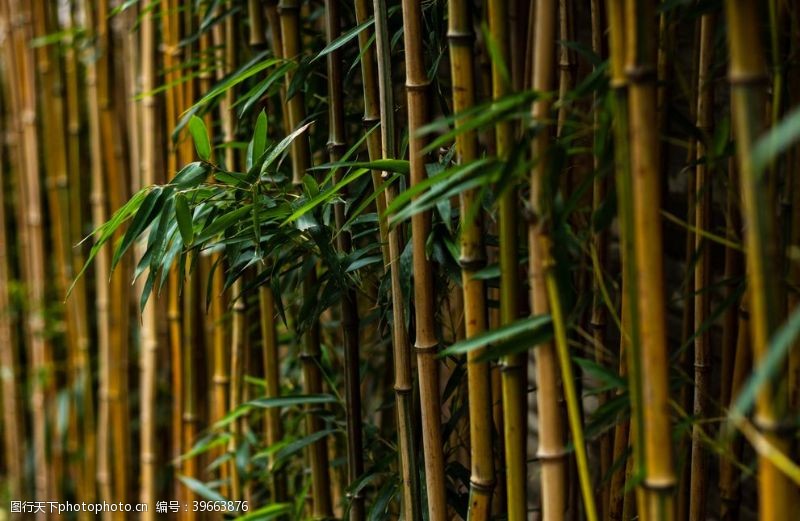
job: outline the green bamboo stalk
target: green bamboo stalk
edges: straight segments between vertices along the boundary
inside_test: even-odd
[[[527,420],[527,352],[504,357],[501,363],[502,404],[504,413],[504,441],[506,472],[506,491],[508,521],[524,521],[527,516],[527,457],[520,457],[526,454]],[[500,321],[502,325],[510,324],[519,318],[519,281],[517,193],[512,187],[500,195],[499,203],[500,279]],[[508,17],[509,0],[491,0],[488,4],[488,15],[491,34],[498,51],[499,57],[507,65],[511,59]],[[514,143],[513,128],[510,121],[504,120],[497,123],[495,128],[496,150],[497,156],[502,159],[508,159]],[[513,88],[500,63],[492,61],[492,80],[493,98],[499,99],[509,94]]]

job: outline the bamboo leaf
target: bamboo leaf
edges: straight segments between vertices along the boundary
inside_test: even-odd
[[[275,455],[275,459],[273,463],[273,469],[279,468],[292,456],[310,445],[327,437],[337,432],[335,429],[328,429],[319,431],[294,441],[281,448]]]
[[[262,110],[258,115],[254,129],[252,140],[251,157],[250,161],[252,165],[256,165],[256,160],[261,157],[264,152],[266,147],[268,122],[266,113]]]
[[[112,271],[115,268],[121,258],[139,236],[156,217],[165,199],[162,195],[166,195],[161,187],[154,187],[147,195],[133,218],[131,224],[120,242],[114,252],[111,267]]]
[[[196,187],[199,184],[204,181],[208,174],[210,167],[207,163],[199,162],[200,161],[190,163],[182,168],[170,182],[170,185],[183,189]]]
[[[194,234],[192,222],[192,215],[186,197],[182,194],[177,194],[175,201],[175,215],[184,246],[189,247],[193,242],[194,238]]]
[[[182,475],[178,475],[178,479],[193,492],[202,497],[212,501],[219,501],[224,502],[226,501],[224,497],[204,483],[192,477]]]
[[[261,171],[260,170],[262,176],[272,164],[289,146],[292,142],[296,138],[312,125],[314,121],[311,121],[300,127],[284,138],[268,152],[262,164]]]
[[[551,327],[551,319],[549,315],[539,315],[520,320],[512,323],[456,343],[438,353],[440,357],[451,355],[461,354],[512,339],[524,333],[529,333]]]
[[[338,403],[337,397],[327,394],[320,394],[318,395],[305,395],[285,396],[270,398],[261,398],[252,400],[246,403],[252,407],[266,408],[285,407],[303,405],[317,404]]]
[[[204,161],[209,161],[211,156],[211,147],[207,130],[204,121],[195,115],[192,115],[188,124],[189,130],[195,145],[198,156]]]
[[[800,308],[797,308],[788,319],[775,333],[770,341],[766,354],[748,378],[730,410],[729,417],[734,419],[744,417],[750,410],[754,404],[760,389],[765,385],[770,385],[786,359],[800,333]]]

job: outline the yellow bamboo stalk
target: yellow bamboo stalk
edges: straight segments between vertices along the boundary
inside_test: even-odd
[[[412,217],[412,237],[416,326],[415,346],[419,379],[422,423],[424,429],[422,433],[429,520],[442,521],[446,519],[447,511],[445,491],[444,458],[440,420],[441,412],[439,381],[440,364],[436,357],[439,343],[435,332],[435,316],[433,267],[426,255],[426,243],[430,230],[431,217],[429,212],[421,212]],[[427,102],[429,83],[423,54],[422,11],[420,3],[413,0],[403,0],[402,4],[408,120],[410,173],[412,187],[428,178],[425,170],[424,139],[417,135],[417,130],[428,122],[428,111]]]
[[[21,408],[22,403],[18,346],[18,339],[15,330],[17,325],[11,313],[9,268],[12,262],[8,247],[10,238],[7,233],[6,190],[10,185],[8,181],[11,175],[19,173],[19,166],[18,160],[19,150],[15,150],[6,158],[6,147],[0,145],[0,370],[3,375],[0,379],[2,392],[3,424],[3,445],[6,458],[8,482],[8,493],[11,498],[23,498],[25,487],[24,464],[23,453],[20,449],[24,442],[24,414]],[[9,84],[12,80],[5,74],[0,79],[3,89],[3,94],[0,98],[0,122],[4,130],[2,137],[6,146],[18,148],[17,123],[12,117],[13,110],[8,107],[12,100]],[[4,14],[0,16],[0,46],[7,50],[12,44],[8,39],[8,21]],[[16,521],[22,518],[18,515],[11,514],[10,519]]]
[[[645,505],[640,505],[639,512],[650,521],[672,520],[675,514],[673,492],[675,477],[672,464],[671,427],[669,415],[668,378],[668,361],[665,324],[666,316],[664,289],[662,243],[660,208],[659,139],[652,122],[656,120],[656,36],[654,3],[650,0],[626,0],[626,29],[632,40],[627,48],[626,69],[629,86],[630,164],[633,183],[634,243],[637,271],[637,301],[641,348],[641,378],[645,473],[643,479]]]
[[[542,512],[546,519],[558,521],[563,519],[567,503],[567,464],[563,421],[559,403],[561,392],[559,378],[560,372],[556,352],[551,342],[537,345],[534,354],[536,364],[537,402],[539,418],[539,443],[537,455],[541,463]],[[547,235],[547,195],[544,191],[545,178],[548,174],[546,155],[551,142],[548,122],[552,120],[550,100],[544,97],[533,104],[532,115],[541,126],[532,143],[532,155],[536,160],[530,179],[530,190],[531,220],[528,227],[530,294],[531,308],[534,315],[548,314],[550,310],[547,293],[543,260],[546,252],[541,250]],[[534,32],[533,87],[537,91],[548,92],[554,89],[554,69],[557,14],[557,2],[553,0],[538,0],[535,5],[536,13],[536,24]]]
[[[467,366],[471,472],[470,485],[469,518],[476,520],[488,520],[491,513],[491,500],[495,483],[492,444],[492,432],[493,428],[489,362],[477,362],[485,350],[473,350],[467,354]],[[486,293],[483,280],[473,276],[486,265],[486,252],[483,243],[483,231],[478,190],[470,190],[460,195],[461,228],[459,237],[461,254],[459,260],[461,265],[466,339],[480,334],[487,329]],[[453,86],[453,109],[457,114],[473,107],[476,101],[473,49],[474,39],[468,5],[465,0],[451,0],[448,4],[448,35]],[[461,164],[467,164],[479,158],[477,135],[473,130],[457,133],[455,144],[458,160]],[[456,120],[456,129],[464,124],[464,120]]]
[[[763,126],[762,119],[764,84],[766,80],[765,58],[760,38],[758,19],[758,3],[752,0],[725,0],[730,57],[729,72],[733,111],[733,125],[743,208],[742,213],[746,228],[745,238],[747,284],[749,297],[751,340],[754,363],[758,365],[766,353],[769,339],[776,328],[779,315],[773,249],[775,240],[773,220],[768,213],[769,178],[754,170],[751,160],[752,147]],[[766,457],[760,455],[758,464],[759,518],[764,521],[786,519],[790,514],[791,496],[794,492],[785,475]],[[775,446],[785,450],[788,442],[779,433],[784,415],[783,399],[777,399],[777,389],[783,379],[779,377],[765,383],[759,390],[753,422]]]
[[[141,481],[139,497],[141,501],[150,505],[155,504],[158,461],[156,426],[157,361],[159,353],[157,329],[157,319],[158,311],[154,296],[146,304],[142,312],[140,354],[141,388],[140,411],[141,434],[140,439],[140,453]],[[140,135],[141,143],[141,185],[148,186],[155,183],[157,165],[157,102],[152,92],[156,86],[156,36],[154,14],[146,13],[141,17],[140,28],[142,90],[143,94]],[[157,519],[154,509],[150,509],[141,518],[148,521]]]
[[[64,66],[66,97],[68,182],[69,194],[69,243],[71,256],[72,272],[77,274],[84,264],[83,248],[75,246],[84,238],[85,194],[81,189],[87,185],[85,177],[86,162],[82,160],[80,86],[78,75],[78,53],[71,32],[74,28],[73,8],[66,11],[64,26],[67,36],[64,42]],[[81,436],[83,451],[81,481],[78,491],[78,498],[89,502],[97,499],[96,475],[97,466],[94,388],[90,359],[90,333],[87,300],[87,281],[84,276],[75,281],[67,305],[73,309],[77,354],[75,376],[82,400],[78,405],[82,411]],[[90,513],[79,513],[79,519],[88,520]]]

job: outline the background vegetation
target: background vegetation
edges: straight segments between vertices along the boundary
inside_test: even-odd
[[[147,502],[153,520],[157,501],[181,501],[180,519],[363,519],[736,520],[786,521],[799,511],[798,418],[800,403],[800,98],[800,4],[786,0],[447,0],[323,0],[0,0],[0,354],[2,518],[30,519],[7,508],[10,501]],[[196,512],[195,501],[247,501],[247,512]],[[134,518],[109,512],[104,519]]]

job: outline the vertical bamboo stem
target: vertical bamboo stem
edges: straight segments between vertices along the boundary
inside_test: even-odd
[[[694,330],[703,332],[696,335],[694,345],[695,350],[694,357],[695,381],[693,415],[700,420],[707,415],[711,365],[710,354],[710,333],[705,324],[710,314],[710,296],[708,288],[710,280],[710,248],[700,233],[696,233],[694,248],[700,257],[696,263],[694,277]],[[710,136],[713,110],[713,86],[711,75],[711,68],[713,56],[713,35],[715,24],[715,14],[707,13],[702,16],[701,21],[698,69],[697,127],[706,136]],[[692,436],[689,517],[690,521],[700,521],[706,518],[707,464],[707,455],[702,445],[700,424],[694,423]],[[711,219],[711,195],[709,151],[703,138],[696,143],[697,160],[695,186],[697,204],[695,210],[695,226],[698,232],[709,229]]]
[[[626,73],[628,77],[631,169],[634,190],[633,207],[635,218],[633,227],[635,256],[637,263],[637,302],[641,337],[642,381],[645,470],[643,485],[646,505],[641,505],[640,512],[650,521],[674,519],[674,494],[675,478],[672,466],[671,427],[669,415],[667,367],[668,363],[665,323],[666,317],[664,290],[661,220],[660,214],[659,137],[653,126],[656,116],[656,74],[655,15],[653,2],[649,0],[626,0],[626,28],[633,41],[627,46]]]
[[[527,421],[526,380],[527,352],[504,357],[501,362],[501,382],[504,417],[503,428],[506,470],[506,489],[507,513],[509,521],[524,521],[527,516],[526,486],[527,480],[526,457],[520,457],[526,454]],[[499,238],[500,244],[499,259],[501,275],[500,280],[500,321],[502,325],[510,324],[519,317],[519,281],[517,195],[512,186],[499,197]],[[508,0],[491,0],[488,4],[488,15],[491,34],[501,59],[508,65],[511,56],[508,20],[509,4]],[[514,142],[513,129],[510,121],[499,121],[495,128],[496,150],[497,156],[502,159],[509,158]],[[493,97],[498,100],[509,94],[513,87],[497,60],[492,60],[492,81]]]
[[[772,246],[774,242],[773,220],[770,216],[768,201],[770,177],[754,169],[751,157],[752,146],[762,127],[762,104],[766,79],[764,57],[759,31],[757,2],[750,0],[726,0],[725,5],[727,20],[730,57],[729,73],[733,110],[733,123],[743,205],[742,216],[746,226],[745,240],[748,292],[749,296],[751,340],[754,364],[760,363],[766,353],[769,339],[777,327],[778,311],[776,279],[774,273]],[[760,456],[758,463],[759,518],[765,521],[785,519],[789,516],[790,496],[793,492],[786,476],[765,457]],[[787,448],[787,442],[778,434],[783,420],[782,400],[777,399],[777,389],[782,377],[762,385],[757,398],[754,422],[768,440],[780,448]]]
[[[467,354],[467,366],[471,472],[470,485],[469,518],[476,520],[488,520],[491,513],[491,500],[495,483],[492,444],[492,432],[493,426],[489,366],[488,362],[477,362],[484,350],[473,350]],[[486,293],[483,280],[474,277],[475,273],[486,266],[486,252],[483,243],[483,230],[478,190],[469,190],[460,195],[461,226],[460,235],[460,258],[464,305],[465,334],[468,339],[482,333],[487,329]],[[448,4],[448,35],[453,86],[453,109],[456,114],[474,107],[476,100],[473,48],[474,42],[468,3],[464,0],[451,0]],[[473,130],[457,133],[455,145],[460,164],[467,164],[479,158],[477,135]],[[456,129],[466,122],[460,119],[456,121]]]
[[[559,406],[560,390],[558,359],[553,344],[549,342],[537,346],[534,354],[536,363],[537,401],[539,417],[539,444],[537,455],[541,464],[542,512],[546,519],[556,521],[563,520],[567,503],[567,463],[564,430]],[[546,252],[541,249],[548,235],[548,211],[549,194],[545,192],[546,178],[549,174],[546,158],[550,144],[550,130],[547,124],[552,118],[550,101],[546,97],[534,102],[532,112],[539,128],[532,145],[532,156],[537,160],[530,177],[530,196],[531,220],[528,227],[530,292],[531,308],[534,315],[547,314],[551,312],[548,301],[543,260]],[[534,32],[533,87],[537,91],[548,92],[554,89],[554,69],[557,15],[557,2],[553,0],[537,0],[536,5],[536,23]]]
[[[415,348],[417,356],[423,431],[423,444],[428,503],[429,521],[442,521],[446,519],[447,511],[445,491],[444,458],[440,420],[441,412],[439,381],[439,363],[436,357],[439,343],[435,331],[435,317],[433,265],[426,255],[426,244],[431,224],[431,212],[421,212],[412,217],[412,238],[416,327]],[[425,171],[424,140],[416,134],[418,129],[428,122],[428,111],[427,102],[429,83],[423,53],[423,28],[421,4],[413,0],[402,0],[402,6],[408,115],[409,153],[411,185],[414,186],[428,178]]]

